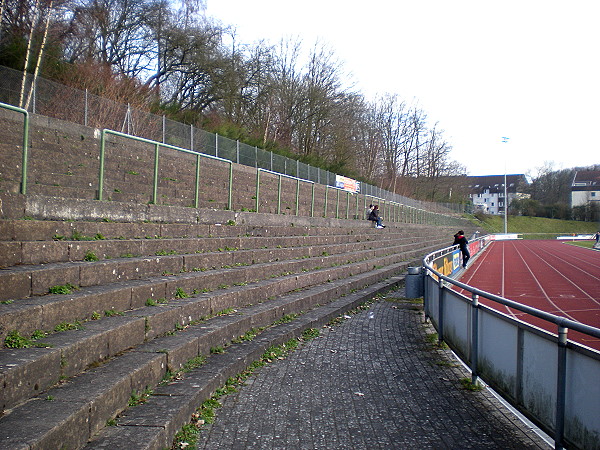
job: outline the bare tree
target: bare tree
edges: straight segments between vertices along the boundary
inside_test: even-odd
[[[39,0],[35,0],[34,6],[33,7],[34,15],[29,32],[29,35],[27,47],[24,64],[21,85],[19,101],[19,106],[23,109],[25,102],[25,96],[26,84],[28,76],[28,70],[31,57],[32,59],[33,47],[33,38],[38,20],[40,16]]]
[[[145,78],[154,70],[157,51],[154,26],[159,20],[156,16],[164,12],[164,4],[159,0],[82,0],[73,10],[70,27],[71,35],[65,46],[65,53],[70,62],[79,62],[91,59],[110,64],[116,72],[129,77]]]
[[[272,94],[268,103],[268,124],[265,130],[264,139],[281,142],[284,146],[293,147],[293,138],[298,121],[296,119],[303,100],[300,88],[302,83],[300,72],[298,68],[298,63],[301,46],[301,41],[294,39],[286,39],[280,41],[275,49],[274,60],[274,66],[272,82]]]
[[[48,4],[46,14],[46,18],[43,35],[37,59],[36,65],[34,70],[32,82],[29,90],[27,98],[24,104],[24,109],[29,109],[30,102],[33,94],[39,72],[47,41],[49,28],[51,20],[53,13],[53,0],[50,0]]]

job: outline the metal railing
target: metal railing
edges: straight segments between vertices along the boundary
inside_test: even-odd
[[[448,344],[470,368],[473,383],[480,377],[514,406],[554,438],[556,448],[562,448],[567,443],[578,448],[600,449],[600,352],[567,340],[569,330],[600,339],[600,329],[548,313],[484,291],[460,282],[434,268],[434,264],[446,268],[452,262],[456,247],[450,247],[427,255],[424,259],[424,301],[426,318],[431,319],[438,333],[438,339]],[[479,302],[482,297],[496,304],[512,308],[556,327],[556,335],[528,323],[511,317]],[[452,288],[457,287],[470,293],[470,299]],[[487,236],[482,239],[484,248]]]
[[[160,148],[165,148],[188,154],[193,154],[196,158],[195,185],[194,190],[195,194],[194,207],[197,208],[199,204],[200,158],[206,158],[224,162],[229,165],[228,196],[228,209],[232,210],[233,165],[232,161],[225,159],[203,154],[186,149],[135,136],[128,135],[117,131],[104,129],[101,135],[98,191],[97,200],[103,200],[104,180],[104,172],[106,153],[106,136],[108,134],[124,138],[153,145],[155,149],[154,157],[153,186],[152,203],[157,205],[158,193],[159,171],[159,158]]]
[[[311,193],[311,212],[310,217],[314,217],[314,200],[315,196],[314,187],[314,182],[310,180],[307,180],[291,176],[274,172],[264,169],[258,168],[256,174],[256,183],[255,206],[256,212],[259,212],[260,200],[260,176],[262,172],[271,174],[276,176],[278,180],[277,199],[277,214],[281,214],[282,183],[282,178],[287,178],[292,180],[296,180],[296,186],[295,203],[296,207],[295,212],[295,216],[299,215],[300,193],[300,182],[308,183],[312,185]]]
[[[313,181],[318,184],[334,186],[337,174],[286,157],[187,125],[137,109],[128,104],[117,103],[37,76],[33,89],[31,112],[96,128],[119,130],[124,133],[213,156],[223,158],[241,164]],[[447,215],[465,212],[466,205],[459,204],[426,202],[409,198],[366,183],[361,183],[361,194],[382,198],[425,211],[429,211]],[[23,73],[0,65],[0,75],[4,81],[0,89],[0,101],[10,104],[18,101]],[[25,82],[29,85],[34,81],[30,74]]]
[[[22,139],[22,167],[21,174],[20,193],[25,195],[27,190],[27,181],[28,159],[28,152],[29,148],[28,144],[29,132],[29,113],[25,110],[21,108],[6,104],[0,102],[0,108],[9,110],[23,114],[24,118],[23,134]]]
[[[323,217],[327,217],[329,202],[329,193],[332,189],[336,192],[335,211],[335,218],[350,218],[350,209],[351,197],[355,198],[355,210],[354,219],[363,219],[364,214],[359,212],[359,197],[362,196],[365,210],[368,202],[381,204],[383,217],[390,222],[397,222],[445,225],[462,225],[462,219],[448,214],[430,211],[407,204],[374,195],[362,193],[354,193],[324,184],[325,193]],[[232,190],[233,176],[233,161],[228,159],[153,140],[108,129],[103,129],[100,138],[100,146],[97,200],[103,200],[105,177],[106,147],[106,136],[111,135],[149,144],[154,146],[152,197],[150,203],[156,204],[158,200],[158,172],[161,148],[196,156],[196,162],[194,196],[193,206],[197,208],[199,204],[199,192],[200,158],[205,158],[223,162],[229,165],[227,209],[233,210]],[[296,215],[299,214],[300,197],[299,199],[300,183],[311,183],[310,216],[314,216],[315,200],[315,181],[272,171],[265,169],[257,168],[256,203],[256,210],[259,210],[260,172],[270,173],[278,177],[278,201],[277,214],[281,213],[281,178],[296,180],[297,184],[296,193]],[[0,103],[0,107],[24,114],[23,145],[21,184],[21,193],[26,194],[27,184],[29,117],[27,111],[13,106]],[[342,192],[346,192],[345,215],[340,214]],[[222,149],[221,154],[227,153]]]

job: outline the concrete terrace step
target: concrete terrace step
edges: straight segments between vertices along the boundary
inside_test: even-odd
[[[53,262],[80,261],[84,260],[86,252],[91,251],[100,259],[113,258],[124,254],[140,256],[151,256],[173,252],[180,254],[221,249],[227,247],[238,249],[253,249],[271,246],[293,247],[311,244],[344,243],[396,238],[401,231],[391,228],[383,232],[367,228],[346,229],[325,227],[295,227],[288,232],[285,227],[270,226],[264,227],[227,226],[199,224],[176,224],[80,222],[67,222],[24,220],[0,220],[0,268],[23,264],[47,264]],[[430,237],[433,228],[414,225],[403,227],[402,233],[409,233],[415,238]],[[280,237],[279,241],[272,241],[276,237]],[[367,225],[359,221],[357,225]]]
[[[195,372],[207,375],[212,373],[206,381],[199,383],[194,379],[196,394],[185,400],[177,394],[170,403],[171,414],[164,418],[164,425],[154,430],[158,436],[149,440],[147,446],[138,440],[139,448],[163,448],[173,437],[176,430],[189,419],[191,412],[208,396],[229,377],[242,370],[271,344],[287,340],[309,327],[324,323],[390,284],[372,285],[402,271],[407,263],[400,263],[380,269],[319,285],[238,310],[230,315],[217,317],[192,325],[173,335],[160,337],[109,360],[101,366],[90,370],[65,384],[49,390],[7,413],[0,421],[0,448],[80,448],[93,436],[104,429],[106,422],[124,411],[132,394],[155,389],[168,371],[174,372],[189,360],[200,355],[209,356],[211,347],[228,346],[232,340],[249,330],[268,326],[285,315],[296,314],[330,302],[341,295],[352,294],[329,306],[320,306],[316,312],[302,316],[290,324],[280,325],[269,330],[252,344],[240,345],[239,350],[229,351],[222,357],[210,356],[208,365]],[[118,427],[102,435],[92,446],[99,448],[123,448],[106,446],[123,439],[122,431],[127,435],[132,431]],[[138,414],[145,415],[142,409],[133,408],[123,418],[123,425],[132,424]],[[156,413],[155,405],[168,399],[158,392],[147,405]],[[183,382],[159,388],[167,392],[182,387]],[[359,295],[350,293],[369,285],[369,289]],[[148,432],[147,428],[138,431]]]
[[[282,343],[311,327],[317,327],[398,282],[407,265],[419,263],[423,255],[450,243],[460,218],[450,227],[387,222],[387,230],[375,230],[367,220],[346,220],[356,216],[362,218],[369,198],[331,190],[322,185],[301,184],[299,212],[296,216],[296,182],[269,174],[260,175],[260,212],[251,212],[255,207],[257,169],[235,164],[233,170],[233,204],[228,206],[229,164],[205,158],[200,158],[199,208],[191,208],[195,196],[196,156],[161,149],[158,167],[158,205],[150,204],[154,174],[154,147],[111,135],[106,146],[103,201],[97,201],[100,144],[98,130],[32,115],[26,196],[19,194],[22,121],[0,110],[3,125],[0,154],[0,337],[7,346],[0,349],[0,449],[67,448],[169,448],[175,433],[190,417],[191,412],[229,377],[245,369],[271,345]],[[168,377],[199,357],[207,359],[204,365],[174,381]],[[153,390],[145,405],[128,407],[131,398]],[[397,219],[409,222],[422,220],[405,209],[396,209]],[[49,286],[77,287],[69,294],[48,294]],[[251,342],[239,342],[248,332],[259,333]],[[211,349],[223,347],[225,354],[212,354]],[[381,205],[384,219],[388,219],[385,203]],[[106,426],[116,418],[117,426]]]
[[[96,260],[110,260],[121,257],[151,257],[165,255],[183,255],[230,250],[241,251],[274,248],[311,247],[317,245],[337,245],[387,241],[388,240],[403,239],[402,233],[391,231],[383,233],[367,230],[361,234],[327,235],[323,236],[257,237],[248,236],[244,237],[217,237],[213,238],[201,237],[156,239],[149,236],[145,239],[106,239],[99,232],[94,238],[88,237],[73,241],[65,240],[65,235],[55,235],[55,240],[35,241],[0,241],[0,267],[7,268],[14,266],[58,263]],[[431,236],[426,232],[412,235],[414,240],[426,239]],[[35,267],[29,269],[35,271]]]
[[[49,289],[54,286],[70,284],[79,288],[135,279],[141,279],[168,274],[177,274],[187,272],[292,259],[311,258],[326,255],[345,254],[377,247],[378,242],[374,240],[356,241],[356,237],[345,236],[346,240],[354,240],[348,243],[308,245],[308,238],[304,239],[263,238],[255,238],[181,239],[154,241],[95,242],[96,245],[84,244],[68,247],[55,245],[51,243],[28,243],[22,251],[25,258],[37,248],[37,258],[49,260],[58,256],[77,258],[76,262],[57,262],[38,265],[23,265],[0,270],[0,283],[12,287],[0,293],[0,301],[15,300],[49,293]],[[385,240],[387,248],[398,243],[404,251],[419,246],[428,238],[414,239],[412,243],[403,244],[403,239],[391,235]],[[82,261],[91,252],[103,261]],[[107,259],[115,252],[122,252],[117,259]],[[246,239],[255,246],[249,247],[244,243]],[[274,244],[273,240],[289,245]],[[133,257],[141,254],[147,256]]]
[[[5,380],[23,380],[35,363],[28,358],[19,359],[28,352],[37,355],[53,354],[55,363],[59,357],[61,364],[52,373],[43,357],[41,363],[49,379],[17,383],[18,388],[10,395],[4,391],[4,408],[8,408],[54,383],[62,376],[71,376],[75,367],[81,368],[94,363],[94,358],[104,358],[124,349],[117,332],[108,332],[104,327],[111,321],[126,329],[126,336],[133,337],[132,327],[137,327],[139,335],[138,341],[149,339],[200,318],[227,308],[251,303],[257,299],[262,299],[329,280],[339,279],[355,273],[367,273],[375,267],[384,266],[420,256],[422,249],[401,254],[387,249],[372,250],[366,259],[366,252],[358,252],[354,258],[344,254],[341,259],[332,256],[291,262],[257,264],[249,273],[245,268],[217,270],[176,279],[169,277],[90,288],[69,296],[51,295],[4,305],[1,317],[4,336],[11,330],[18,330],[23,336],[37,329],[48,329],[62,323],[88,320],[84,325],[91,335],[92,350],[89,357],[82,357],[79,348],[81,343],[69,341],[44,352],[43,349],[18,350],[4,349],[0,353]],[[218,290],[188,299],[176,299],[178,288],[187,293],[197,290]],[[124,312],[124,317],[89,320],[99,317],[103,311]],[[169,299],[168,304],[158,307],[144,306],[148,299]],[[62,333],[41,340],[45,344],[61,338]],[[276,281],[272,278],[288,272],[293,274]],[[224,286],[223,280],[239,286],[229,287]],[[97,330],[105,338],[99,339],[93,330]],[[144,320],[125,320],[129,317],[142,318]],[[14,386],[12,382],[5,382],[5,386]],[[97,346],[106,350],[100,352]],[[318,268],[332,266],[326,269]]]
[[[188,261],[191,267],[189,272],[182,273],[176,270],[185,259],[179,258],[170,260],[174,265],[169,268],[164,262],[154,267],[162,271],[172,270],[169,275],[134,280],[114,281],[114,274],[120,268],[109,267],[104,279],[98,268],[86,275],[90,281],[96,276],[97,284],[79,289],[67,295],[53,294],[26,298],[28,288],[26,275],[22,280],[21,293],[15,279],[5,278],[5,282],[11,282],[13,286],[12,295],[21,294],[23,298],[4,302],[0,307],[0,336],[3,340],[11,330],[15,330],[28,335],[38,330],[50,330],[65,321],[69,322],[88,320],[103,311],[124,311],[142,306],[150,299],[173,298],[180,289],[190,292],[216,288],[222,285],[245,283],[282,273],[299,273],[319,267],[334,267],[391,255],[398,258],[413,257],[413,252],[420,252],[423,247],[440,246],[438,240],[426,244],[416,243],[383,246],[330,255],[324,252],[308,258],[286,259],[274,262],[247,264],[243,257],[236,263],[226,265],[224,269],[205,270],[201,267],[196,268],[193,258],[197,257],[195,263],[213,266],[211,259],[203,255],[190,255]],[[139,263],[124,267],[118,273],[127,278],[127,267],[130,278],[138,274],[149,275]],[[46,275],[47,284],[52,284],[53,280],[62,279],[64,284],[71,278],[63,269]],[[161,258],[147,259],[150,272],[153,261],[162,262]],[[78,273],[76,269],[71,276],[74,286]],[[75,269],[83,264],[72,263]],[[231,256],[217,254],[217,258]]]

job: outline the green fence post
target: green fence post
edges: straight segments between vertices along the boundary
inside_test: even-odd
[[[28,145],[29,123],[29,116],[27,111],[24,111],[24,120],[23,143],[22,168],[21,194],[25,195],[27,188],[27,182],[28,160]]]
[[[200,170],[200,154],[196,155],[196,178],[195,191],[194,208],[198,208],[199,206],[199,190]]]
[[[326,218],[327,216],[327,208],[328,196],[328,192],[329,186],[327,185],[325,185],[325,191],[324,208],[324,212],[323,217]]]
[[[256,212],[259,212],[259,191],[260,175],[260,171],[257,167],[256,186],[256,196],[255,194],[256,199],[255,208]]]
[[[229,185],[228,204],[228,208],[229,210],[233,210],[232,196],[233,186],[233,164],[231,161],[229,164]]]
[[[282,178],[281,174],[279,175],[278,176],[278,181],[277,208],[277,214],[280,214],[281,212],[281,200],[282,182]]]
[[[158,183],[159,161],[159,145],[157,142],[155,145],[154,172],[153,189],[153,198],[152,202],[153,204],[157,204],[158,190]]]
[[[311,197],[311,217],[314,217],[314,211],[315,193],[315,184],[313,181],[311,192],[312,190]]]
[[[346,219],[349,219],[350,200],[350,192],[347,192],[346,212]]]
[[[104,170],[105,158],[105,147],[106,133],[106,129],[103,129],[101,133],[101,140],[99,160],[99,176],[98,187],[97,200],[102,201],[103,199]]]
[[[24,195],[26,194],[27,186],[28,155],[28,145],[29,123],[29,114],[27,110],[4,103],[0,103],[0,108],[6,109],[23,114],[24,118],[23,133],[23,139],[22,144],[23,148],[22,157],[22,168],[21,172],[20,193]]]
[[[296,194],[296,216],[300,215],[299,214],[299,203],[300,185],[300,181],[301,180],[297,179]]]

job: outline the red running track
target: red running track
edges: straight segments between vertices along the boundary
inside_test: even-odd
[[[494,241],[467,270],[461,277],[460,281],[474,287],[550,313],[596,327],[600,328],[600,252],[567,244],[559,241],[513,240],[509,241]],[[521,312],[481,298],[481,302],[511,316],[557,334],[557,326]],[[568,338],[600,351],[600,339],[594,338],[569,330]]]

